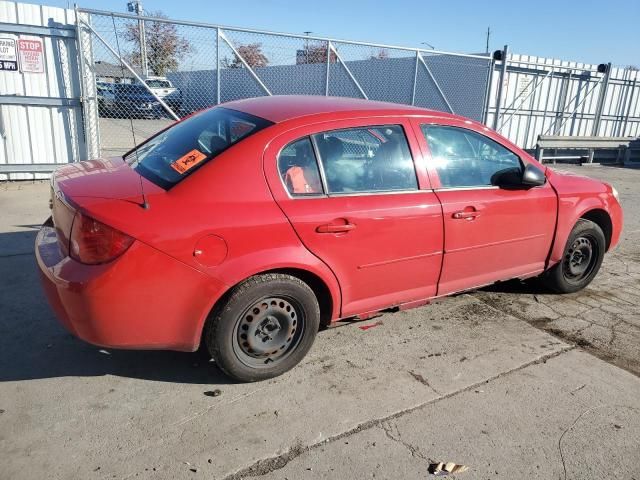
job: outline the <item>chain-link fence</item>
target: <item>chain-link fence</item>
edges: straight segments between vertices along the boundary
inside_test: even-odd
[[[204,108],[233,100],[256,96],[289,94],[342,96],[394,102],[453,112],[482,121],[488,80],[493,61],[487,56],[457,54],[241,29],[90,10],[78,10],[83,70],[87,138],[96,139],[90,153],[94,155],[121,154],[174,120]]]

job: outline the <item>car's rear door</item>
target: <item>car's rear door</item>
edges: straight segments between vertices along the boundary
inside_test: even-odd
[[[274,197],[288,218],[304,245],[330,267],[339,281],[342,295],[342,316],[364,313],[389,306],[425,299],[435,295],[441,264],[443,233],[440,203],[430,188],[421,154],[408,119],[386,117],[375,119],[359,119],[321,123],[290,130],[273,140],[265,153],[264,162],[265,173]]]
[[[531,188],[500,188],[494,185],[495,174],[506,169],[515,169],[521,172],[527,159],[501,143],[501,139],[487,129],[462,120],[452,119],[440,119],[433,121],[414,119],[413,123],[418,139],[425,151],[428,171],[435,191],[442,204],[444,220],[445,238],[443,265],[438,294],[443,295],[511,278],[532,276],[543,271],[554,235],[557,207],[556,194],[549,184]]]

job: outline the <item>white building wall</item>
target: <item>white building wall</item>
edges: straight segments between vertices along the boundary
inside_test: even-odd
[[[80,89],[75,38],[11,32],[0,26],[0,37],[20,39],[41,39],[43,43],[44,59],[44,73],[23,73],[20,68],[16,71],[0,71],[0,165],[46,163],[61,164],[80,159],[84,150],[81,109],[79,105]],[[28,30],[29,26],[57,28],[74,35],[75,23],[74,11],[53,7],[0,1],[0,22],[15,25],[16,29]],[[29,173],[0,174],[0,179],[22,179],[47,178],[49,174]],[[52,104],[42,105],[47,100]]]

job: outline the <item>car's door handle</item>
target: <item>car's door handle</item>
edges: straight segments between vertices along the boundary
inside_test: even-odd
[[[453,213],[452,217],[455,219],[461,219],[472,220],[479,216],[480,214],[479,212],[474,210],[475,211],[460,211]]]
[[[357,225],[350,223],[346,223],[344,224],[327,224],[321,225],[316,228],[316,232],[321,233],[346,233],[351,231],[355,229]]]

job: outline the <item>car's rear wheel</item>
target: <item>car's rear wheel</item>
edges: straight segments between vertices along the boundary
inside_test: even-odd
[[[252,277],[234,288],[223,303],[212,312],[205,331],[205,340],[208,350],[221,370],[229,376],[239,381],[252,382],[275,377],[289,370],[302,360],[313,344],[320,322],[320,312],[318,302],[312,289],[298,278],[283,274],[264,274]]]
[[[541,277],[543,284],[555,291],[562,293],[571,293],[581,290],[589,284],[599,271],[606,248],[606,241],[602,229],[595,223],[585,219],[580,219],[574,227],[568,239],[564,252],[562,261],[553,267]]]

